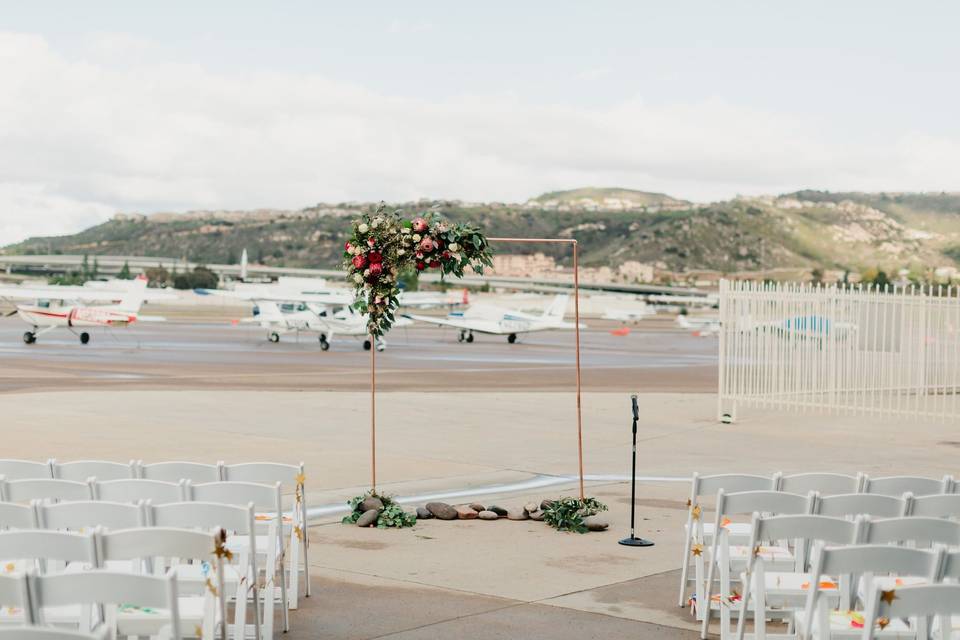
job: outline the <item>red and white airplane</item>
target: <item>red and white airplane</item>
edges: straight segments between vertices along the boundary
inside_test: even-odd
[[[0,299],[11,300],[34,300],[32,304],[14,304],[15,310],[7,315],[16,315],[33,328],[22,335],[25,344],[34,344],[39,336],[59,328],[65,328],[78,336],[82,345],[90,342],[90,333],[81,329],[97,327],[126,327],[138,321],[164,321],[160,316],[141,316],[139,312],[144,300],[171,299],[176,296],[162,292],[146,291],[147,281],[143,275],[130,282],[119,280],[108,283],[90,283],[91,286],[48,286],[32,287],[14,286],[0,287]],[[104,304],[86,304],[91,302]]]

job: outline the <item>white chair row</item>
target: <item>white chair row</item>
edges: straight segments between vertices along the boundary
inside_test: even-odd
[[[678,604],[682,607],[687,605],[688,585],[696,580],[689,577],[691,550],[694,546],[708,543],[714,536],[713,524],[703,522],[704,499],[713,498],[721,488],[728,493],[747,491],[771,490],[804,495],[811,491],[817,491],[822,497],[843,494],[872,494],[897,497],[909,492],[915,496],[940,495],[958,495],[959,486],[949,474],[940,479],[915,476],[893,476],[873,478],[861,473],[854,475],[818,472],[787,475],[778,472],[770,476],[747,474],[721,474],[705,476],[693,473],[685,528]],[[730,523],[728,533],[734,539],[747,537],[746,524]],[[944,513],[944,517],[960,517],[960,499],[946,501],[955,511]]]
[[[129,502],[148,501],[155,505],[186,501],[220,502],[219,496],[230,496],[231,504],[253,502],[258,512],[258,520],[268,521],[272,518],[277,517],[277,530],[278,558],[284,564],[283,599],[289,608],[297,608],[301,570],[304,577],[305,595],[310,596],[307,547],[305,502],[302,498],[302,488],[296,491],[297,500],[292,515],[284,514],[282,501],[283,491],[281,481],[269,481],[270,468],[265,468],[263,477],[251,474],[253,481],[224,481],[196,484],[189,480],[174,482],[141,478],[100,481],[95,476],[82,481],[46,478],[32,478],[12,480],[0,477],[0,503],[26,503],[34,500],[55,501],[59,504],[93,501]]]
[[[41,627],[20,627],[0,628],[0,640],[109,640],[109,631],[106,626],[102,626],[90,633]]]

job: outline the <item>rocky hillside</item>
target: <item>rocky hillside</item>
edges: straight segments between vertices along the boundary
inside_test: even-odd
[[[579,239],[585,266],[617,265],[629,260],[658,264],[672,270],[712,269],[726,272],[781,267],[815,267],[859,270],[870,267],[952,266],[960,256],[960,193],[920,194],[833,193],[806,191],[778,196],[741,198],[702,206],[663,195],[619,189],[586,189],[549,193],[520,204],[427,201],[395,205],[408,213],[434,207],[453,219],[477,222],[491,235],[531,237],[574,237]],[[236,262],[244,247],[248,249],[251,261],[281,266],[331,267],[338,264],[348,219],[373,204],[316,205],[299,211],[193,212],[184,214],[124,215],[75,235],[32,239],[2,249],[7,253],[51,253],[171,256],[212,263]],[[543,251],[565,262],[570,258],[566,247],[529,245],[509,251]]]

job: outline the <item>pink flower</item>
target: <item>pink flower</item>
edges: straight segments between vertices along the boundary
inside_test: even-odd
[[[366,257],[362,255],[356,255],[352,260],[353,266],[357,269],[361,269],[365,267],[367,263]]]
[[[427,230],[428,224],[426,220],[421,217],[417,217],[412,222],[412,227],[415,232],[421,233]]]
[[[425,253],[432,251],[434,247],[434,243],[431,238],[427,237],[422,240],[420,244],[420,249]]]
[[[368,239],[368,244],[371,248],[372,247],[375,245],[375,241],[372,237]]]
[[[351,248],[351,246],[350,242],[346,242],[345,245],[344,249],[349,252]]]

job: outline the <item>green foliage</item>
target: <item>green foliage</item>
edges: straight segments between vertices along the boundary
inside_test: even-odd
[[[128,280],[132,279],[132,277],[129,265],[127,261],[125,261],[121,269],[118,273],[117,278],[124,280]]]
[[[568,531],[580,533],[587,533],[587,528],[582,521],[585,518],[607,510],[607,506],[596,499],[589,497],[582,500],[575,498],[567,497],[551,502],[544,512],[544,523],[561,531]]]
[[[347,503],[352,512],[341,520],[343,524],[355,524],[363,513],[361,506],[364,500],[370,497],[375,497],[380,499],[384,506],[380,512],[375,526],[382,529],[412,527],[416,522],[416,516],[406,513],[389,495],[379,494],[371,490],[363,494],[352,497]]]
[[[173,286],[177,289],[194,289],[198,288],[215,289],[219,283],[219,278],[216,273],[204,266],[198,266],[191,272],[186,272],[182,274],[178,274],[173,277]]]

